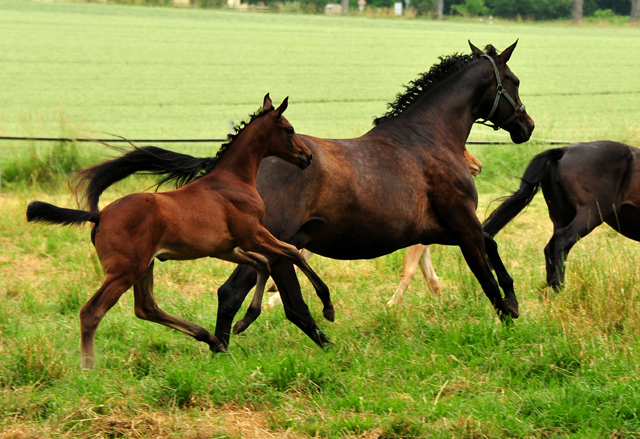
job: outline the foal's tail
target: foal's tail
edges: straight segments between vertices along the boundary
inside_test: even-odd
[[[139,172],[154,175],[167,175],[155,187],[160,186],[171,181],[175,181],[175,186],[180,187],[196,178],[202,173],[207,173],[215,166],[216,158],[198,158],[152,146],[136,148],[120,157],[102,163],[78,172],[76,178],[77,184],[76,193],[82,190],[85,194],[90,212],[97,212],[99,197],[108,187],[129,176]]]
[[[505,197],[503,203],[487,217],[483,224],[483,231],[493,237],[530,203],[540,188],[550,163],[560,160],[565,153],[566,148],[557,148],[547,150],[537,155],[531,160],[522,177],[520,187],[514,194],[509,197]]]
[[[99,223],[99,213],[89,212],[80,210],[61,208],[48,203],[37,201],[32,201],[27,208],[27,221],[43,222],[51,224],[74,225],[79,225],[85,222]]]

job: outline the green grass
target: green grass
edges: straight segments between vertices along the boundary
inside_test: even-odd
[[[384,306],[396,287],[404,251],[371,261],[335,261],[317,257],[310,262],[331,288],[337,311],[336,323],[323,322],[320,303],[306,279],[301,279],[304,297],[335,347],[325,352],[315,347],[278,309],[266,311],[246,333],[233,337],[230,352],[214,356],[204,346],[177,332],[134,317],[132,295],[126,294],[104,319],[97,333],[95,371],[80,371],[78,310],[103,281],[87,229],[26,224],[23,211],[33,198],[69,207],[75,203],[61,175],[109,154],[103,146],[80,144],[72,146],[0,142],[0,163],[5,181],[0,196],[0,405],[0,438],[63,437],[288,437],[585,438],[640,438],[640,336],[640,246],[603,226],[576,246],[569,257],[566,289],[560,294],[546,290],[542,250],[552,230],[541,196],[497,237],[501,253],[514,280],[523,315],[512,326],[501,325],[457,248],[433,246],[432,257],[444,288],[441,297],[419,296],[427,288],[423,279],[416,279],[398,310]],[[0,134],[95,136],[108,132],[131,137],[224,137],[230,118],[238,121],[256,109],[269,90],[275,101],[292,96],[287,114],[298,131],[325,137],[348,137],[363,133],[406,83],[431,66],[439,55],[468,51],[466,41],[503,47],[521,38],[510,65],[522,81],[521,95],[537,125],[534,136],[587,140],[602,138],[639,143],[640,101],[638,28],[573,26],[564,24],[454,21],[396,20],[265,14],[85,4],[0,1]],[[235,267],[215,260],[157,263],[155,296],[164,309],[210,328],[215,327],[216,291]],[[486,166],[476,181],[480,196],[479,217],[484,217],[491,200],[512,191],[530,158],[547,147],[536,142],[519,145],[470,147]],[[105,194],[103,203],[151,185],[151,179],[135,178],[117,185]],[[216,146],[175,145],[180,150],[208,156]]]

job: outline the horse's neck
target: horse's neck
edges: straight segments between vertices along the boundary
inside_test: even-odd
[[[238,179],[246,184],[254,186],[260,164],[266,153],[265,142],[255,138],[250,137],[236,139],[226,152],[220,158],[214,170],[217,175],[226,174],[224,179]],[[234,144],[242,141],[242,144]]]
[[[435,139],[441,144],[464,151],[466,142],[477,116],[482,96],[487,84],[472,79],[474,72],[468,71],[460,72],[460,74],[444,80],[412,104],[398,116],[385,124],[390,124],[383,129],[390,131],[395,130],[401,133],[409,128],[415,135],[423,137],[427,141]]]

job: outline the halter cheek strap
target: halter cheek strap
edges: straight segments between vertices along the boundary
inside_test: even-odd
[[[497,92],[492,109],[489,114],[484,120],[476,122],[490,127],[498,131],[502,126],[506,125],[514,119],[526,111],[526,107],[522,102],[519,107],[504,88],[501,81],[496,63],[491,57],[485,54],[480,55],[490,60],[493,67],[497,83]],[[514,114],[505,121],[498,125],[488,123],[495,112],[498,106],[501,96],[504,96],[513,107],[515,111]]]

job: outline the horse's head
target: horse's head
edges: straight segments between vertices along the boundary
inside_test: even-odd
[[[288,105],[288,98],[287,96],[278,108],[274,109],[272,102],[268,93],[264,99],[262,112],[269,113],[264,116],[270,118],[272,128],[269,133],[267,156],[275,156],[298,166],[299,168],[304,169],[309,166],[312,160],[312,153],[295,132],[293,127],[286,118],[282,115]]]
[[[472,176],[477,176],[481,173],[483,166],[482,162],[474,156],[465,148],[464,155],[464,159],[466,164],[469,171]]]
[[[528,141],[534,128],[534,122],[527,113],[524,105],[520,100],[518,90],[520,81],[517,77],[509,68],[507,64],[517,44],[517,41],[498,55],[494,53],[485,53],[469,42],[472,52],[491,65],[491,85],[486,91],[481,101],[479,115],[485,120],[478,122],[490,126],[496,130],[502,128],[509,132],[514,143],[522,143]],[[487,121],[491,121],[494,125],[489,125]]]

